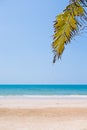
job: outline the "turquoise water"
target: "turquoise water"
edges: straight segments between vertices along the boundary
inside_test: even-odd
[[[9,95],[87,95],[87,85],[0,85],[0,96]]]

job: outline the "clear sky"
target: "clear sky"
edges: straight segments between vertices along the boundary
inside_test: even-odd
[[[76,39],[71,41],[71,42],[72,43],[67,45],[65,50],[62,56],[62,59],[58,61],[54,64],[52,63],[53,57],[52,46],[51,48],[52,40],[52,36],[54,32],[53,25],[53,21],[55,20],[55,16],[60,13],[61,13],[68,3],[69,0],[60,0],[62,1],[56,0],[1,0],[0,3],[0,82],[1,84],[10,83],[14,83],[16,84],[21,83],[32,84],[87,84],[87,33],[86,29],[83,33],[78,36],[74,38]]]

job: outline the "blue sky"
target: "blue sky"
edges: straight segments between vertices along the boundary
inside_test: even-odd
[[[21,84],[19,83],[28,84],[87,84],[87,32],[86,30],[81,34],[71,41],[71,44],[67,45],[65,50],[62,56],[62,59],[58,61],[54,64],[52,62],[53,58],[52,47],[51,47],[53,31],[54,31],[53,26],[53,21],[54,21],[57,14],[61,13],[68,3],[68,0],[64,0],[60,1],[56,0],[23,0],[1,0],[0,3],[0,83],[3,84],[7,84],[5,83],[12,84]]]

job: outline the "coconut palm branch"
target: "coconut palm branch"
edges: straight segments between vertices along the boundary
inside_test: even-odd
[[[63,13],[59,14],[56,18],[55,22],[54,23],[54,30],[53,41],[52,46],[54,54],[53,62],[54,64],[57,58],[59,58],[57,59],[61,58],[61,56],[65,48],[65,45],[70,42],[73,37],[79,32],[81,27],[83,26],[85,21],[87,21],[87,16],[85,8],[86,8],[87,4],[87,0],[70,0],[69,3],[69,5],[65,8],[67,9],[63,10]]]

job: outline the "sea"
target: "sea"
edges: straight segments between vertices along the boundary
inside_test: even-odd
[[[70,95],[86,95],[87,97],[87,85],[22,85],[24,84],[20,85],[22,84],[15,85],[17,84],[11,85],[12,84],[8,85],[0,85],[0,96],[34,96],[32,95],[41,96],[55,96]]]

